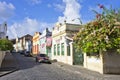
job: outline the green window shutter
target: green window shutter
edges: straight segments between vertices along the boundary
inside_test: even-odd
[[[62,43],[61,46],[61,54],[64,55],[64,43]]]
[[[70,45],[68,45],[67,48],[67,56],[70,56]]]
[[[56,43],[54,46],[54,55],[56,55]]]
[[[57,55],[60,55],[60,44],[57,44]]]

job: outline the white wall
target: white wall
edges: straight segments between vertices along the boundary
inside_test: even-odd
[[[102,73],[103,73],[103,65],[102,58],[98,58],[94,56],[90,56],[92,57],[86,55],[86,53],[84,53],[84,67],[88,69]]]
[[[110,73],[115,74],[113,73],[118,74],[120,74],[120,54],[119,54],[114,51],[107,51],[109,52],[102,53],[100,56],[100,58],[98,58],[91,56],[93,57],[86,56],[85,52],[84,55],[84,67],[88,69],[102,73]]]
[[[61,40],[59,35],[58,37],[57,37],[53,39],[52,48],[52,59],[56,59],[57,61],[62,62],[68,64],[73,65],[73,53],[72,44],[70,44],[70,49],[71,47],[70,52],[70,56],[67,56],[67,44],[66,40],[64,36],[66,34],[60,36],[62,36]],[[61,55],[61,43],[64,43],[64,55]],[[57,55],[57,44],[60,44],[60,55]],[[54,55],[54,46],[56,43],[56,55]],[[56,42],[56,41],[60,39],[60,42]]]
[[[0,68],[2,63],[2,62],[5,56],[5,51],[0,51]]]

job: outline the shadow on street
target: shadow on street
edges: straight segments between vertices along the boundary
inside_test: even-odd
[[[14,57],[15,58],[20,70],[27,69],[40,65],[44,64],[45,63],[40,63],[36,62],[34,57],[25,57],[25,56],[18,53],[12,53]],[[46,62],[45,64],[47,64]]]

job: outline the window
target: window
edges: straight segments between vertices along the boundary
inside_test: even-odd
[[[61,46],[61,54],[64,55],[64,43],[62,43]]]
[[[39,53],[39,44],[37,44],[37,53]]]
[[[54,46],[54,55],[56,55],[56,43]]]
[[[36,51],[36,44],[35,46],[35,53]]]
[[[68,45],[67,48],[67,56],[70,56],[70,45]]]
[[[57,55],[60,55],[60,44],[57,44]]]
[[[35,48],[33,45],[32,51],[33,49],[33,53]]]

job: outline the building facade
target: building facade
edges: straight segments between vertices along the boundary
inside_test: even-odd
[[[28,34],[24,36],[23,37],[23,46],[25,50],[30,52],[31,54],[32,50],[32,38],[34,38],[30,35]]]
[[[29,51],[31,54],[32,50],[32,36],[28,34],[26,35],[25,35],[19,38],[16,38],[16,42],[15,46],[16,52],[21,51],[25,50],[23,51]]]
[[[72,24],[65,23],[63,24],[56,24],[56,25],[53,30],[52,33],[52,59],[56,59],[58,61],[69,64],[73,65],[73,43],[72,45],[73,39],[72,38],[79,30],[81,26],[80,25]]]
[[[32,51],[33,55],[35,55],[39,53],[40,53],[40,41],[39,43],[41,33],[39,32],[35,32],[35,33],[32,40],[33,40],[33,44]]]
[[[46,54],[51,58],[52,55],[51,54],[52,40],[51,34],[52,36],[52,34],[48,29],[47,27],[43,32],[41,36],[40,37],[40,53]]]
[[[18,52],[22,50],[21,47],[22,49],[22,43],[20,43],[20,38],[17,37],[16,39],[16,43],[14,45],[15,51]]]
[[[5,38],[6,38],[7,30],[7,23],[5,22],[2,24],[0,24],[0,39]]]

